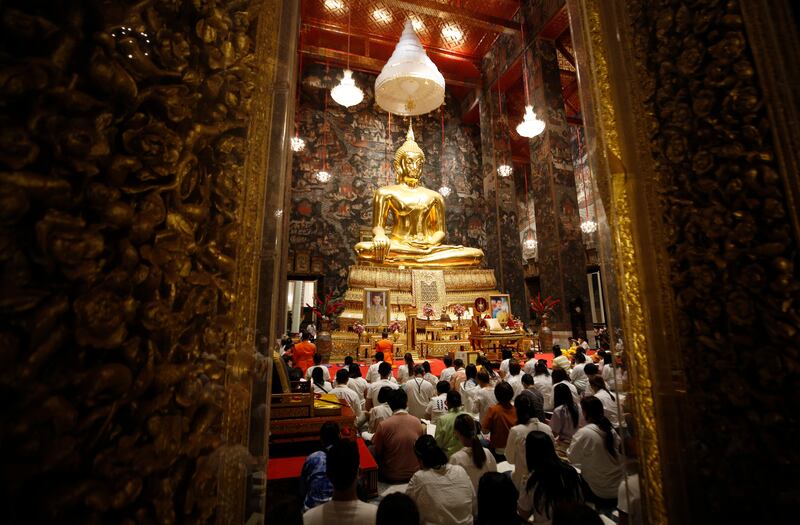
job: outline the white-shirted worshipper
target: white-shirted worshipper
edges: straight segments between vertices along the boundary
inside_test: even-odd
[[[446,399],[447,394],[450,390],[450,383],[443,380],[437,383],[436,387],[437,395],[432,398],[426,408],[425,418],[435,425],[438,422],[439,418],[447,412]]]
[[[534,368],[534,373],[533,377],[534,381],[534,387],[543,395],[544,401],[544,410],[550,412],[553,408],[553,383],[550,374],[544,361],[538,361]]]
[[[378,393],[383,386],[387,386],[393,389],[398,389],[399,385],[391,380],[390,378],[392,371],[391,364],[382,361],[378,367],[380,379],[371,383],[368,389],[365,408],[369,409],[379,404],[377,397],[378,397]]]
[[[452,376],[455,372],[455,368],[453,366],[453,361],[451,357],[445,356],[443,360],[445,367],[440,374],[439,379],[441,381],[447,381],[449,382]]]
[[[510,429],[505,450],[505,455],[508,462],[514,466],[514,471],[511,476],[518,491],[523,492],[522,480],[528,473],[525,448],[527,435],[532,431],[536,430],[547,433],[553,439],[550,427],[536,417],[533,401],[528,396],[519,396],[515,401],[515,409],[517,417],[517,424]]]
[[[580,396],[576,387],[569,381],[568,372],[563,369],[554,369],[551,374],[552,381],[553,387],[558,384],[565,384],[570,390],[573,396],[576,405],[580,403]]]
[[[524,387],[521,382],[521,367],[518,361],[512,359],[509,364],[508,374],[505,378],[505,381],[509,383],[512,387],[514,394],[515,399],[522,391]]]
[[[402,385],[412,377],[414,373],[414,364],[413,357],[411,353],[406,353],[404,356],[404,364],[399,366],[397,372],[397,379],[398,383]]]
[[[604,408],[604,413],[611,423],[616,430],[623,421],[620,416],[617,398],[620,394],[614,395],[608,390],[601,376],[594,376],[590,381],[590,387],[595,397],[599,399],[602,403]]]
[[[464,410],[470,413],[475,413],[473,405],[474,405],[474,397],[480,388],[477,382],[477,368],[474,364],[470,364],[465,367],[466,380],[461,383],[458,391],[461,395]]]
[[[575,364],[572,368],[570,374],[570,380],[577,389],[579,395],[583,394],[588,388],[588,378],[584,370],[586,363],[586,356],[578,351],[575,356]]]
[[[415,365],[414,370],[414,377],[407,381],[402,387],[405,391],[408,397],[408,413],[422,419],[426,417],[426,410],[431,400],[436,394],[436,389],[432,384],[424,379],[424,368],[420,365]]]
[[[330,373],[327,367],[321,364],[322,360],[322,355],[318,353],[314,353],[313,358],[314,365],[308,368],[307,368],[305,376],[307,380],[310,380],[314,369],[319,368],[323,369],[323,377],[324,381],[331,381]]]
[[[355,418],[355,422],[356,427],[360,426],[364,420],[364,415],[360,400],[355,392],[351,389],[347,387],[349,380],[349,370],[342,368],[336,372],[336,386],[329,392],[335,395],[339,400],[346,401],[353,411]]]
[[[478,414],[478,420],[482,421],[487,412],[494,405],[498,403],[494,393],[494,387],[491,383],[487,371],[480,371],[476,377],[479,388],[472,396],[473,409],[474,413]]]
[[[571,365],[569,358],[563,355],[561,350],[560,345],[554,345],[552,350],[554,357],[552,361],[552,369],[562,369],[568,372],[570,371]]]
[[[365,405],[366,396],[369,385],[366,380],[362,376],[359,364],[351,363],[353,364],[348,365],[350,379],[347,384],[348,388],[352,389],[359,397],[363,409]]]
[[[461,449],[455,452],[449,459],[449,464],[459,465],[467,471],[477,495],[478,486],[481,476],[488,472],[497,472],[497,466],[495,458],[487,448],[483,447],[478,437],[477,423],[470,414],[460,414],[455,418],[454,431],[455,435],[462,445]]]
[[[431,383],[435,390],[435,387],[439,380],[435,375],[431,373],[431,369],[429,361],[423,361],[422,365],[425,372],[424,377],[425,380]]]

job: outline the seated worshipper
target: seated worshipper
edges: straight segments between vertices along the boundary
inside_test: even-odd
[[[553,387],[558,384],[565,384],[570,390],[572,394],[574,401],[576,405],[580,403],[580,397],[577,390],[577,387],[570,382],[568,378],[568,372],[563,369],[554,369],[551,375],[552,379]]]
[[[454,360],[453,365],[455,372],[450,376],[451,390],[458,392],[461,384],[466,380],[466,375],[463,360],[459,358]]]
[[[392,416],[392,410],[388,403],[389,398],[394,390],[391,387],[385,386],[379,390],[378,399],[379,404],[371,409],[368,414],[368,431],[362,433],[362,438],[366,441],[372,441],[373,436],[381,422]]]
[[[554,389],[554,403],[555,407],[549,424],[556,441],[556,450],[559,456],[566,458],[566,453],[573,436],[580,426],[581,421],[579,406],[575,404],[570,389],[564,384],[558,384]]]
[[[601,374],[609,390],[617,392],[617,380],[619,379],[621,385],[622,371],[613,365],[613,356],[610,351],[605,353],[604,360],[604,365]]]
[[[496,462],[489,450],[483,447],[479,439],[477,423],[470,414],[459,414],[454,421],[454,433],[461,445],[461,449],[450,455],[449,464],[460,465],[468,473],[474,489],[477,494],[479,479],[487,472],[496,472],[497,468]]]
[[[422,364],[425,373],[424,378],[426,381],[430,382],[433,387],[435,388],[438,382],[438,378],[431,373],[431,369],[429,361],[424,361]]]
[[[350,380],[347,384],[348,388],[352,389],[359,397],[363,408],[365,405],[366,394],[369,385],[362,376],[359,364],[352,363],[348,367]]]
[[[301,342],[296,344],[292,352],[292,355],[295,366],[300,368],[303,374],[304,374],[309,367],[313,365],[313,357],[316,352],[316,346],[310,342],[310,334],[303,332]]]
[[[502,379],[507,379],[508,374],[509,370],[509,366],[512,359],[512,351],[504,347],[501,351],[501,355],[502,359],[499,370],[499,374]]]
[[[516,411],[511,403],[513,396],[513,388],[507,382],[503,381],[495,386],[494,393],[498,403],[490,407],[481,422],[483,432],[490,432],[489,447],[498,462],[504,460],[504,454],[509,432],[516,422]]]
[[[501,380],[501,379],[497,373],[494,369],[489,361],[489,359],[482,355],[477,357],[477,366],[478,372],[485,371],[489,377],[489,381],[493,386]]]
[[[425,434],[417,439],[414,450],[423,468],[416,472],[409,482],[406,492],[422,511],[423,525],[472,525],[475,502],[475,495],[471,480],[465,470],[461,466],[448,464],[446,455],[432,436]]]
[[[584,372],[587,376],[587,380],[591,379],[592,376],[601,374],[598,365],[592,362],[587,362],[584,368]]]
[[[575,363],[570,373],[570,380],[577,389],[579,396],[588,389],[588,378],[584,370],[586,363],[586,357],[583,353],[579,352],[575,356]]]
[[[573,502],[582,503],[584,499],[579,475],[575,468],[556,455],[550,432],[531,431],[526,437],[525,448],[525,461],[529,472],[523,479],[517,506],[519,516],[527,520],[532,514],[536,525],[552,523],[553,510],[556,505],[565,502]]]
[[[543,422],[547,421],[544,411],[544,396],[535,387],[533,378],[530,374],[522,374],[521,382],[523,386],[523,389],[519,396],[526,396],[530,398],[534,407],[534,417]]]
[[[420,515],[414,500],[404,493],[400,492],[393,492],[383,497],[377,508],[376,525],[416,525],[420,523]]]
[[[312,385],[314,393],[318,394],[322,394],[329,393],[333,388],[330,382],[324,380],[322,368],[315,368],[312,373],[311,380],[312,378]]]
[[[578,337],[578,346],[584,350],[585,351],[590,349],[590,345],[589,345],[588,341],[581,337]]]
[[[516,508],[519,494],[509,476],[498,472],[490,472],[482,475],[479,482],[477,497],[478,511],[475,525],[509,525],[522,523],[517,514]]]
[[[437,396],[433,397],[426,408],[425,418],[429,420],[432,424],[436,425],[441,416],[447,412],[446,401],[447,394],[450,390],[450,383],[446,381],[439,381],[436,386]]]
[[[306,373],[305,376],[307,380],[311,380],[311,375],[314,369],[319,368],[323,369],[323,377],[325,381],[331,381],[330,373],[327,367],[321,364],[322,362],[322,355],[316,352],[313,356],[313,361],[314,365],[306,369]]]
[[[364,420],[364,416],[359,397],[354,391],[347,386],[350,380],[349,373],[347,369],[342,368],[336,372],[336,386],[329,392],[337,396],[340,401],[345,401],[353,411],[355,418],[354,423],[356,427],[360,426]]]
[[[345,367],[349,367],[352,363],[353,365],[354,360],[353,356],[352,356],[349,355],[344,358],[344,365]]]
[[[512,476],[512,480],[519,491],[523,492],[522,483],[523,479],[528,473],[526,458],[526,440],[529,433],[533,431],[544,432],[553,439],[550,427],[544,422],[535,417],[533,402],[530,397],[520,396],[516,399],[514,407],[517,415],[517,424],[510,429],[505,452],[506,460],[515,467]]]
[[[426,417],[426,410],[431,400],[435,396],[436,390],[434,386],[423,378],[424,374],[424,368],[420,365],[416,365],[413,370],[415,376],[402,386],[406,393],[408,398],[408,412],[412,415],[421,419]]]
[[[399,389],[393,391],[389,396],[389,405],[393,412],[392,416],[381,422],[372,440],[380,476],[389,483],[406,483],[419,468],[419,464],[414,453],[414,445],[418,437],[423,435],[423,426],[419,419],[406,412],[407,402],[405,390]]]
[[[535,367],[537,360],[535,357],[535,352],[532,350],[528,350],[526,353],[527,360],[524,365],[522,369],[523,373],[527,373],[533,376],[535,371]]]
[[[382,331],[382,338],[375,343],[374,349],[377,351],[382,352],[384,360],[391,365],[393,364],[394,345],[393,341],[389,339],[387,330]]]
[[[383,361],[384,363],[384,353],[381,351],[377,351],[373,357],[374,363],[370,365],[366,376],[366,380],[369,384],[379,380],[380,376],[378,372],[378,368]]]
[[[358,447],[354,441],[346,440],[341,440],[328,449],[326,470],[327,476],[333,488],[333,492],[331,500],[308,511],[303,517],[303,525],[373,525],[376,519],[377,507],[359,500],[357,494],[357,482],[359,470],[360,458]]]
[[[448,458],[454,453],[461,448],[461,443],[455,435],[453,430],[456,417],[463,413],[462,403],[460,394],[456,391],[450,390],[446,396],[447,413],[441,416],[436,424],[435,438],[438,445],[446,454]]]
[[[365,408],[370,409],[378,404],[378,393],[383,386],[387,386],[393,389],[397,389],[401,387],[391,378],[392,369],[390,364],[385,362],[381,362],[378,368],[380,379],[370,384],[368,388]]]
[[[443,360],[445,367],[441,373],[439,377],[439,381],[450,381],[450,379],[455,372],[455,368],[453,366],[453,362],[452,358],[448,356],[444,356]]]
[[[320,429],[320,438],[322,449],[307,456],[301,470],[300,485],[301,494],[303,498],[303,508],[304,512],[331,499],[333,492],[333,487],[326,475],[327,451],[340,440],[340,430],[338,424],[331,422],[324,422]]]
[[[472,395],[472,413],[478,414],[479,421],[482,421],[491,406],[495,405],[497,402],[494,392],[494,387],[490,382],[489,376],[486,371],[482,371],[477,374],[476,378],[479,388]]]
[[[414,373],[414,364],[413,357],[411,353],[405,353],[404,358],[404,364],[398,367],[397,378],[398,383],[402,385],[412,377]]]
[[[513,358],[509,363],[508,373],[505,377],[505,381],[511,385],[514,392],[514,398],[523,390],[523,386],[521,382],[521,374],[520,376],[521,368],[520,363]]]
[[[465,410],[470,413],[474,413],[475,411],[473,407],[474,395],[478,393],[479,387],[477,381],[477,368],[474,364],[470,364],[465,367],[465,372],[466,380],[461,383],[458,391],[461,395],[463,405]]]
[[[595,397],[602,402],[604,409],[604,413],[615,429],[619,428],[620,424],[625,422],[620,417],[619,408],[617,402],[617,397],[607,389],[602,377],[598,376],[594,376],[590,381],[590,387]]]
[[[579,468],[585,483],[583,488],[585,500],[593,502],[598,508],[613,508],[616,504],[619,484],[624,476],[622,461],[620,454],[620,439],[605,415],[602,402],[593,396],[581,400],[581,408],[587,424],[576,432],[573,437],[567,452],[570,463]]]
[[[534,387],[543,395],[545,411],[552,411],[553,407],[553,383],[545,361],[541,360],[534,366],[534,373],[533,377],[534,381]]]
[[[554,357],[552,363],[552,369],[562,369],[569,372],[571,365],[570,360],[565,356],[562,353],[560,345],[555,344],[552,349]]]
[[[294,345],[292,338],[287,335],[285,335],[281,340],[279,351],[279,354],[282,356],[287,352],[291,351],[293,349]]]
[[[618,525],[642,525],[643,521],[640,490],[639,477],[638,447],[634,438],[631,436],[625,438],[626,465],[625,466],[626,475],[620,483],[618,491],[618,498],[617,509],[619,513]]]

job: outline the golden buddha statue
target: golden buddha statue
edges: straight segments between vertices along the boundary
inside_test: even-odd
[[[481,249],[441,244],[446,235],[445,224],[445,205],[443,195],[419,185],[425,158],[424,154],[415,141],[413,131],[410,124],[406,140],[396,153],[394,160],[394,169],[397,176],[397,184],[381,187],[375,193],[373,199],[373,241],[359,242],[355,247],[359,263],[376,265],[435,268],[474,267],[480,263],[484,255]],[[390,213],[394,214],[394,223],[390,236],[385,233]]]

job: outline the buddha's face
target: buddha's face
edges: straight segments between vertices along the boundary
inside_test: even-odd
[[[415,152],[408,152],[400,158],[399,169],[400,180],[413,187],[417,185],[421,177],[422,170],[424,163],[424,157],[422,154]]]

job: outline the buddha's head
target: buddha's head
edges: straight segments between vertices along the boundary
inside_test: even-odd
[[[397,177],[397,181],[413,187],[417,185],[421,177],[425,159],[425,155],[414,139],[413,130],[409,124],[406,140],[400,148],[396,151],[394,162],[394,169]]]

